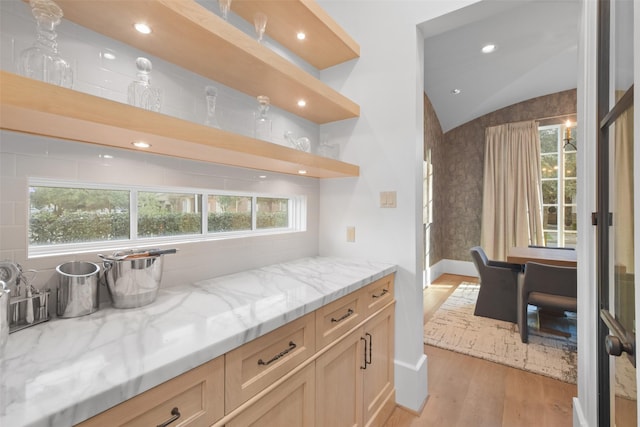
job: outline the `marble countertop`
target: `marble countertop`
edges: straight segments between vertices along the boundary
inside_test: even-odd
[[[71,426],[208,361],[395,271],[396,267],[391,264],[339,258],[311,257],[189,284],[177,285],[161,289],[155,302],[144,307],[132,309],[117,309],[107,306],[90,315],[71,319],[56,319],[10,334],[0,365],[0,426]]]

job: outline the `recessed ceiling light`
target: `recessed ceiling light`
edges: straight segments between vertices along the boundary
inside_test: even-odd
[[[297,171],[299,172],[298,173],[302,175],[307,174],[307,171],[302,169]]]
[[[134,28],[139,32],[143,34],[150,34],[152,31],[151,27],[144,23],[136,23],[135,25],[134,23]]]
[[[103,53],[103,57],[106,59],[111,60],[113,60],[117,57],[112,53],[108,52],[104,52],[106,53]]]
[[[105,159],[113,159],[113,156],[108,154],[100,154],[99,157]]]
[[[297,104],[299,107],[303,107],[306,106],[306,101],[302,99],[298,101]]]
[[[151,146],[152,145],[148,143],[143,141],[135,141],[131,143],[133,144],[132,145],[138,148],[150,148]]]
[[[258,178],[262,179],[266,179],[267,177],[267,175],[259,175]]]
[[[482,47],[482,52],[485,53],[490,53],[495,51],[496,49],[496,45],[494,44],[488,44]]]
[[[298,40],[304,40],[306,38],[306,34],[303,32],[298,32],[296,36]]]
[[[451,92],[451,94],[456,95],[461,93],[461,90],[456,88],[457,89],[452,89]]]

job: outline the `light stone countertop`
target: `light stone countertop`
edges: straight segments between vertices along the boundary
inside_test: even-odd
[[[117,309],[107,306],[90,315],[71,319],[55,319],[11,334],[0,362],[0,427],[43,426],[66,427],[82,421],[155,386],[204,363],[395,271],[394,264],[325,257],[311,257],[189,284],[162,288],[155,302],[144,307],[131,309]]]

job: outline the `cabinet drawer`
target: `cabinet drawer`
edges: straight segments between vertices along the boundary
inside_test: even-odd
[[[368,285],[361,290],[364,308],[366,317],[381,309],[394,299],[394,275],[390,274]]]
[[[224,371],[224,359],[219,357],[134,397],[77,425],[77,427],[112,427],[116,426],[137,427],[144,427],[161,425],[175,416],[171,413],[175,407],[180,415],[176,420],[169,425],[173,427],[182,427],[209,426],[224,416],[223,399]]]
[[[314,362],[310,364],[242,411],[237,417],[226,423],[224,427],[244,427],[248,426],[271,427],[313,427],[315,412],[315,371]]]
[[[315,344],[314,313],[311,313],[231,351],[225,355],[225,370],[226,374],[225,393],[225,413],[229,413],[241,404],[283,376],[301,363],[314,355],[315,351]]]
[[[316,312],[316,343],[319,350],[334,341],[352,328],[356,326],[364,319],[363,314],[363,304],[360,292],[356,291],[320,308]]]

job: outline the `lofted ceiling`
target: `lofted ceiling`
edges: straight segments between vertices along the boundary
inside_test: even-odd
[[[433,105],[444,133],[477,117],[524,100],[577,87],[577,47],[579,34],[580,0],[484,0],[454,12],[424,23],[419,26],[424,36],[424,58],[425,92]],[[485,54],[480,49],[490,43],[498,46],[494,52]],[[460,89],[460,94],[452,94],[453,89]]]

